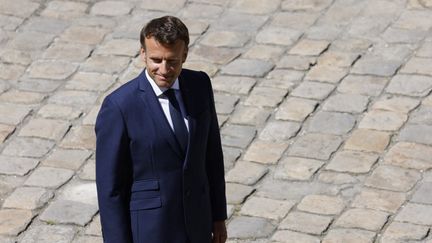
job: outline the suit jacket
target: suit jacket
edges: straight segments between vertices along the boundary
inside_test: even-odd
[[[189,129],[189,138],[187,151],[183,152],[178,144],[153,90],[143,71],[139,76],[119,88],[105,98],[97,118],[95,130],[97,139],[96,146],[96,181],[103,236],[105,242],[122,243],[122,242],[155,243],[187,242],[198,243],[211,242],[212,221],[227,219],[223,158],[219,130],[210,80],[205,73],[183,69],[179,77],[180,88],[187,114]]]

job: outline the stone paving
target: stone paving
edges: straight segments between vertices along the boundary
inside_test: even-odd
[[[136,0],[120,1],[76,0],[72,1],[48,0],[0,0],[0,242],[102,242],[95,187],[94,128],[95,118],[104,96],[139,73],[144,68],[139,56],[139,30],[152,17],[171,14],[181,17],[189,27],[191,35],[191,47],[186,67],[206,71],[212,78],[225,155],[228,209],[229,216],[228,229],[230,243],[269,242],[322,242],[361,243],[432,242],[432,65],[432,0]]]

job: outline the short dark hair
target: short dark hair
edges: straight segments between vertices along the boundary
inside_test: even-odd
[[[181,40],[185,43],[186,49],[189,44],[189,32],[186,26],[179,18],[172,16],[164,16],[159,18],[156,18],[147,23],[147,25],[141,30],[140,37],[141,46],[145,49],[145,38],[154,37],[159,43],[167,45],[173,45],[177,40]]]

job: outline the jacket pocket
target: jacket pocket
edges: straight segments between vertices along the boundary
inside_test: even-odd
[[[142,180],[134,182],[132,186],[131,191],[130,210],[134,210],[149,209],[161,207],[161,203],[159,183],[158,179],[152,179],[148,180]]]
[[[161,199],[160,197],[155,197],[153,198],[147,198],[134,200],[130,202],[130,209],[131,211],[149,209],[159,208],[162,206]]]
[[[131,192],[134,192],[148,190],[159,190],[159,181],[156,179],[151,179],[147,180],[143,180],[137,181],[132,184]]]

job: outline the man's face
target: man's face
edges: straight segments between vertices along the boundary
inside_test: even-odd
[[[146,65],[146,67],[150,76],[160,88],[170,88],[179,75],[182,69],[182,65],[186,60],[188,50],[183,41],[179,40],[171,45],[164,45],[155,40],[153,36],[145,39],[145,50],[143,47],[141,50],[142,57]]]

